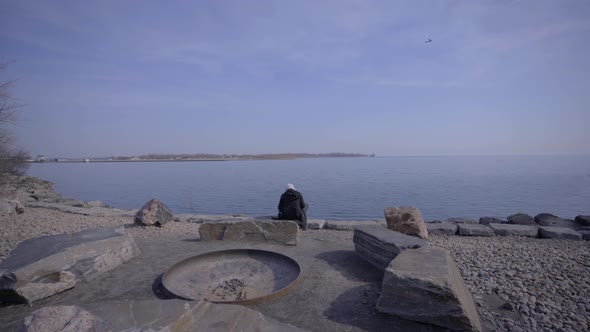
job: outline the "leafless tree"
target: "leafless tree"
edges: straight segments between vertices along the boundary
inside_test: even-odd
[[[17,120],[17,114],[22,105],[16,103],[9,90],[14,87],[15,81],[0,82],[0,179],[7,173],[18,175],[23,175],[26,171],[28,167],[27,160],[31,158],[27,152],[15,146],[13,137],[10,132],[6,129],[6,125],[11,124],[15,124]],[[0,72],[6,68],[6,64],[0,64]]]

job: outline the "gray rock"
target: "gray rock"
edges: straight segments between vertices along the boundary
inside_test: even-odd
[[[447,222],[455,224],[477,224],[479,223],[475,220],[467,218],[457,217],[452,217],[454,218],[449,218],[445,221]]]
[[[507,222],[506,220],[498,219],[500,218],[490,217],[481,217],[479,220],[479,224],[488,225],[492,223],[501,224],[506,224]]]
[[[505,224],[491,223],[489,225],[497,236],[517,236],[534,237],[538,237],[539,231],[539,227],[534,225],[527,225]]]
[[[458,224],[458,234],[464,236],[494,236],[494,231],[489,227],[485,225],[475,224]]]
[[[0,199],[0,217],[4,217],[11,216],[23,213],[24,212],[24,208],[18,200],[6,199]]]
[[[131,235],[125,233],[123,228],[89,229],[78,233],[47,236],[31,239],[21,242],[0,265],[0,301],[7,302],[24,302],[29,303],[44,298],[73,287],[82,280],[90,280],[103,273],[111,270],[123,263],[137,256],[140,252]]]
[[[533,217],[532,217],[527,214],[522,213],[519,213],[508,216],[507,219],[509,224],[513,224],[530,225],[535,224]]]
[[[535,223],[536,223],[542,226],[563,227],[570,228],[574,228],[575,226],[574,222],[572,221],[563,219],[551,214],[547,213],[543,213],[536,215],[534,218]]]
[[[307,219],[307,229],[322,229],[324,228],[326,224],[326,220],[324,219]]]
[[[575,222],[580,226],[590,226],[590,215],[579,215],[575,217]]]
[[[145,226],[161,226],[165,224],[170,221],[174,220],[174,214],[165,204],[161,202],[156,198],[154,198],[146,203],[136,214],[134,218],[134,221],[139,224]]]
[[[541,238],[559,239],[582,240],[584,235],[574,230],[569,228],[565,228],[545,226],[540,226],[540,234],[539,232]]]
[[[582,231],[578,231],[581,235],[582,233],[583,240],[590,240],[590,230],[583,230]]]
[[[438,223],[426,223],[427,228],[429,234],[440,235],[455,235],[457,232],[457,224],[449,223],[445,222],[442,222]]]
[[[352,221],[332,220],[327,220],[325,225],[324,228],[327,229],[333,230],[352,231],[358,226],[367,225],[377,225],[378,223],[374,221]]]
[[[299,228],[297,222],[286,220],[252,220],[242,221],[228,220],[202,224],[199,228],[199,232],[201,241],[223,240],[228,241],[267,241],[276,242],[282,244],[293,245],[297,245]]]
[[[357,254],[380,270],[385,270],[392,260],[398,255],[405,250],[431,246],[430,242],[411,236],[390,230],[381,225],[366,225],[359,226],[354,229],[353,241],[355,246],[355,250]]]
[[[428,231],[419,209],[409,206],[403,206],[401,207],[389,207],[384,209],[384,214],[388,228],[395,231],[408,235],[416,236],[424,239],[428,239]]]
[[[441,248],[422,248],[413,250],[406,250],[396,257],[387,268],[384,275],[382,293],[377,304],[377,309],[382,312],[398,316],[407,319],[431,324],[458,331],[482,331],[480,320],[472,297],[457,267],[447,251]]]
[[[25,318],[20,330],[28,332],[67,332],[90,331],[110,331],[110,329],[101,319],[77,306],[49,306],[37,310]]]

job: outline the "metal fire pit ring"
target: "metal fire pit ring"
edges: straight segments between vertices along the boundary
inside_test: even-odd
[[[301,269],[298,263],[292,258],[275,252],[255,249],[234,249],[211,252],[191,257],[177,263],[167,270],[162,277],[162,284],[170,292],[179,297],[191,300],[207,300],[211,302],[220,303],[254,304],[273,299],[283,295],[292,288],[300,281]]]

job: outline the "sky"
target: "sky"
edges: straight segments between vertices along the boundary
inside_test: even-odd
[[[9,66],[0,73],[0,81],[17,80],[11,94],[22,106],[18,125],[11,128],[21,146],[34,155],[42,154],[49,157],[99,157],[161,153],[220,153],[349,152],[387,155],[590,154],[590,38],[590,0],[377,1],[343,0],[253,1],[0,1],[0,60]]]

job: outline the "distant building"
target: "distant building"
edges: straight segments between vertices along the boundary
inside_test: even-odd
[[[38,155],[37,158],[37,162],[44,162],[45,160],[45,159],[44,155]]]
[[[86,163],[90,162],[90,159],[86,158],[87,159],[84,159],[85,164]]]

